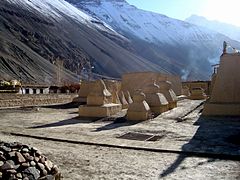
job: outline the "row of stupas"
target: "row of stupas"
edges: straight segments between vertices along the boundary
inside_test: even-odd
[[[153,80],[141,89],[136,89],[132,94],[128,91],[122,91],[118,81],[108,81],[98,80],[94,82],[82,82],[81,89],[79,95],[79,100],[86,101],[86,105],[81,105],[79,108],[79,112],[80,116],[87,117],[102,117],[111,116],[119,112],[123,109],[127,109],[127,116],[126,116],[128,120],[146,120],[150,118],[152,114],[158,115],[171,109],[177,107],[177,96],[171,88],[172,86],[171,82],[167,81],[161,81],[157,83]]]
[[[164,75],[159,73],[147,72],[131,73],[123,75],[121,82],[105,81],[99,80],[95,82],[82,82],[78,100],[81,102],[86,102],[88,105],[80,106],[79,110],[80,116],[101,117],[110,116],[117,113],[123,109],[127,109],[127,119],[132,120],[145,120],[152,116],[152,114],[157,115],[174,108],[177,106],[177,100],[181,100],[180,94],[192,100],[208,100],[204,103],[204,107],[202,115],[209,116],[240,116],[239,106],[240,108],[240,88],[239,84],[240,80],[239,70],[240,66],[240,52],[236,51],[228,53],[226,50],[226,44],[225,42],[223,53],[220,58],[220,63],[212,77],[212,81],[204,82],[199,81],[193,82],[186,82],[182,83],[179,77],[168,75]]]

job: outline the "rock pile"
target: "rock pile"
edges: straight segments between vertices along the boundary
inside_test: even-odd
[[[0,142],[0,180],[60,180],[60,174],[56,165],[55,165],[50,161],[37,149],[36,148],[27,146],[20,143],[10,143]]]

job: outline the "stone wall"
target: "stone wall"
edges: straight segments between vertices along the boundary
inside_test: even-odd
[[[14,94],[0,94],[0,108],[3,107],[15,107],[34,106],[47,105],[56,104],[60,104],[72,102],[73,98],[77,96],[76,94],[30,94],[26,95]]]

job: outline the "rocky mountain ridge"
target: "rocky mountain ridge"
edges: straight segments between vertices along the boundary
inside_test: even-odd
[[[133,71],[160,71],[161,67],[145,60],[141,57],[128,51],[127,48],[131,49],[128,39],[119,34],[113,30],[106,24],[84,13],[63,0],[58,0],[54,1],[48,0],[24,0],[20,1],[16,0],[3,0],[0,5],[0,59],[0,79],[20,79],[25,82],[52,83],[56,81],[56,72],[58,68],[55,63],[57,59],[63,60],[64,67],[61,71],[61,76],[63,81],[77,81],[77,75],[75,74],[84,69],[91,71],[94,66],[93,72],[114,77],[120,77],[122,73]]]

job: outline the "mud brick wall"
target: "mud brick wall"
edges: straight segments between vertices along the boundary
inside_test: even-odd
[[[72,102],[73,98],[77,96],[76,94],[36,94],[32,95],[28,94],[29,95],[11,94],[0,94],[0,107],[16,107],[21,106],[19,107],[30,106],[51,105],[52,104],[59,104]]]
[[[211,82],[209,81],[193,81],[189,82],[184,82],[183,81],[182,86],[186,86],[188,87],[190,91],[194,88],[200,88],[204,89],[204,91],[208,96],[210,93],[210,88]]]

